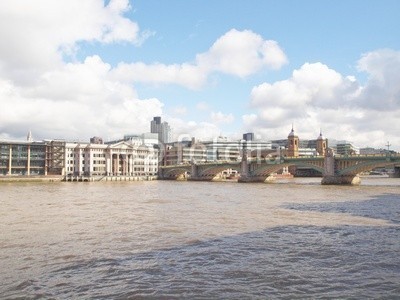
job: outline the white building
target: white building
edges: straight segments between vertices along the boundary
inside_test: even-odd
[[[358,146],[357,148],[352,142],[343,140],[345,141],[335,141],[332,146],[336,154],[343,155],[351,155],[360,154],[360,150]]]
[[[158,168],[158,150],[152,147],[148,147],[144,145],[137,145],[124,141],[113,144],[98,144],[67,142],[65,144],[65,172],[67,176],[131,176],[138,177],[157,176]]]
[[[201,142],[194,139],[191,141],[185,141],[173,143],[166,145],[162,163],[165,165],[174,165],[184,163],[188,163],[193,161],[198,162],[225,161],[240,161],[244,150],[248,151],[251,156],[261,157],[267,152],[272,152],[271,142],[258,140],[254,141],[247,141],[241,140],[231,141],[224,137],[218,137],[211,141],[205,141]]]

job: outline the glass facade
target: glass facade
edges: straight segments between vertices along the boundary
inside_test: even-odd
[[[22,142],[18,143],[6,142],[0,141],[0,175],[44,175],[46,166],[45,161],[46,151],[46,147],[45,143],[36,143]]]

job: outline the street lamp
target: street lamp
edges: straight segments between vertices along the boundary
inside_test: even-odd
[[[390,149],[391,143],[390,145],[389,140],[386,145],[387,147],[387,155],[390,156]]]

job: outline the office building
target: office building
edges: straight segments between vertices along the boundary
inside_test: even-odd
[[[254,133],[250,132],[252,133],[247,133],[243,134],[243,140],[246,141],[253,141],[254,139]]]
[[[161,117],[154,117],[152,121],[151,122],[150,127],[151,133],[157,133],[158,135],[158,139],[159,143],[164,143],[162,144],[170,143],[171,141],[171,129],[168,123],[164,121],[164,122],[161,121]]]

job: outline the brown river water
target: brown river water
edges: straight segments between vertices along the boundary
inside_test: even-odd
[[[362,178],[362,186],[322,186],[319,179],[303,179],[282,180],[272,184],[223,182],[176,182],[172,181],[67,183],[0,183],[0,299],[227,299],[257,299],[400,298],[400,178]]]

